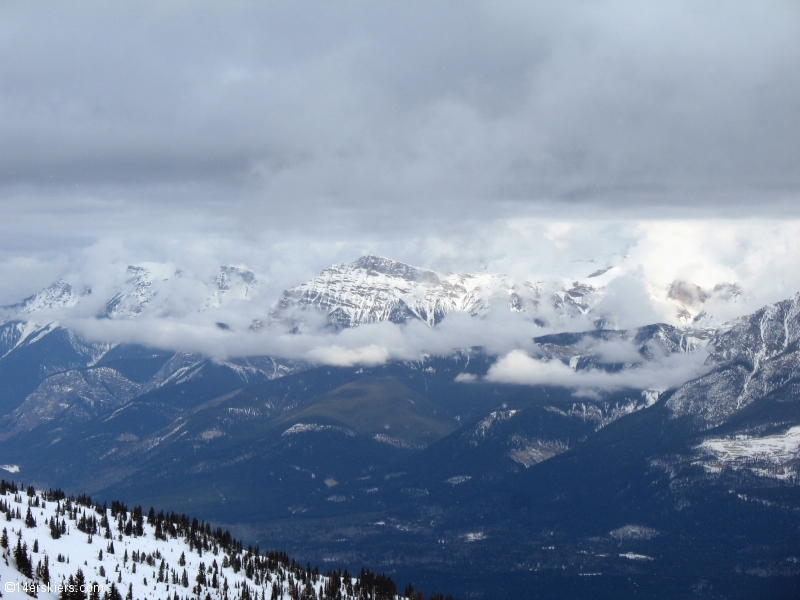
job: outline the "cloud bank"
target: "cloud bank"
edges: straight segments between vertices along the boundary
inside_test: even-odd
[[[600,369],[574,370],[558,360],[543,361],[533,358],[521,350],[515,350],[500,358],[489,370],[484,380],[490,382],[523,385],[543,385],[564,387],[579,390],[592,390],[615,391],[625,389],[657,389],[664,390],[675,387],[702,374],[704,370],[705,351],[694,354],[673,354],[655,361],[643,363],[640,367],[627,369],[611,373]]]

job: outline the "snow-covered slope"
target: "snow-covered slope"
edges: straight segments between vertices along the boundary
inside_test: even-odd
[[[789,299],[767,306],[752,314],[739,318],[730,329],[719,334],[709,343],[713,350],[707,361],[714,369],[705,376],[687,383],[670,398],[667,405],[675,417],[689,417],[704,429],[719,425],[758,399],[787,386],[800,377],[800,292]]]
[[[386,258],[368,255],[348,264],[339,264],[326,268],[319,276],[284,293],[279,303],[279,311],[310,308],[322,311],[336,327],[350,327],[383,321],[402,323],[412,319],[419,319],[432,326],[438,323],[450,312],[461,312],[477,316],[496,306],[515,312],[535,314],[544,294],[542,283],[527,282],[517,283],[511,277],[501,274],[450,274],[421,269]],[[585,313],[591,305],[597,290],[590,285],[573,282],[557,290],[546,302],[565,312]]]
[[[232,300],[251,300],[253,289],[257,282],[254,273],[244,268],[229,266],[221,266],[219,275],[214,280],[215,290],[203,306],[203,309],[223,306],[223,305]]]
[[[218,600],[282,600],[292,598],[371,598],[400,599],[393,581],[365,570],[357,578],[337,571],[322,576],[317,569],[304,568],[279,552],[260,553],[258,549],[244,548],[229,533],[181,515],[150,512],[146,515],[139,506],[131,510],[116,502],[110,508],[93,505],[88,497],[66,498],[59,492],[35,492],[30,486],[27,491],[10,488],[4,482],[0,489],[0,510],[6,514],[1,535],[4,542],[0,564],[0,581],[4,597],[11,598],[25,594],[43,599],[64,597],[64,587],[69,586],[67,598],[106,598],[110,600],[160,598],[178,599],[199,598]]]
[[[127,271],[128,277],[126,281],[126,289],[117,293],[106,305],[104,316],[111,318],[132,318],[138,316],[153,298],[156,293],[152,286],[160,274],[162,281],[169,279],[171,274],[167,271],[158,274],[151,268],[143,266],[128,266]]]
[[[63,280],[59,280],[25,299],[19,303],[5,308],[15,310],[20,314],[27,314],[51,309],[75,306],[80,301],[80,296],[74,293],[72,286]],[[90,293],[88,289],[86,293]]]
[[[180,284],[185,275],[181,270],[167,263],[141,263],[127,266],[123,280],[104,301],[98,315],[99,318],[120,319],[136,318],[150,308],[166,312],[174,285]],[[59,280],[18,303],[2,307],[5,319],[23,321],[39,319],[44,323],[57,316],[67,314],[93,292],[89,287],[80,294],[76,293],[73,285],[63,280]],[[233,300],[250,300],[258,283],[253,272],[241,267],[221,266],[219,274],[210,281],[192,281],[202,298],[203,290],[207,294],[205,302],[198,302],[197,309],[203,310],[222,306]]]
[[[336,330],[384,321],[402,323],[418,319],[432,326],[438,324],[448,313],[458,312],[480,317],[491,310],[509,311],[551,328],[585,315],[585,325],[614,326],[620,316],[599,307],[610,283],[626,273],[618,266],[598,270],[581,278],[550,276],[522,281],[501,273],[445,273],[420,268],[379,256],[367,255],[349,264],[334,264],[324,269],[319,276],[285,291],[274,306],[260,306],[266,321],[302,321],[309,311],[320,312]],[[173,264],[148,262],[129,265],[117,285],[111,287],[107,297],[91,299],[98,318],[133,319],[142,315],[180,317],[194,312],[217,309],[235,301],[251,301],[259,284],[253,272],[241,266],[221,266],[216,276],[208,280],[197,280]],[[667,320],[670,324],[715,329],[721,325],[718,314],[730,314],[729,304],[738,302],[743,292],[736,284],[722,283],[706,290],[690,282],[676,280],[665,289],[649,289],[653,302],[674,306],[674,318]],[[92,290],[109,289],[104,285],[94,285],[77,294],[74,284],[60,280],[18,303],[3,307],[0,318],[45,324],[85,303]]]

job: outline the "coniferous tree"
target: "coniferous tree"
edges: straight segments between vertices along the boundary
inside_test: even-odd
[[[122,597],[115,583],[113,581],[108,592],[108,596],[109,600],[122,600]]]
[[[6,528],[3,528],[2,535],[0,535],[0,546],[4,549],[8,549],[9,545],[8,535],[7,530]]]
[[[89,600],[100,600],[100,587],[96,582],[92,582],[90,587]]]
[[[32,514],[31,509],[32,508],[28,507],[25,519],[25,523],[26,527],[31,528],[36,526],[36,522]]]
[[[62,588],[60,594],[60,600],[71,600],[71,592],[75,585],[74,578],[71,574],[66,583]]]
[[[61,536],[61,528],[57,518],[55,518],[50,520],[50,532],[52,539],[59,539]]]
[[[82,571],[79,567],[76,572],[74,581],[75,583],[75,588],[70,596],[70,600],[86,600],[86,581]]]
[[[14,557],[18,570],[24,575],[29,578],[33,578],[32,565],[27,553],[27,545],[22,543],[21,542],[21,536],[20,536],[16,547],[14,551]]]
[[[32,552],[34,553],[38,553],[39,551],[38,539],[39,538],[35,539],[34,544],[32,548]]]
[[[49,560],[49,558],[46,553],[43,558],[43,562],[40,577],[43,582],[47,585],[51,584],[50,583]]]
[[[181,578],[181,584],[184,588],[188,588],[189,584],[188,578],[188,574],[184,568],[183,571]]]

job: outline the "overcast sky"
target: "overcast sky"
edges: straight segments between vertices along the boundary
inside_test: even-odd
[[[309,278],[331,262],[352,260],[367,250],[438,269],[565,273],[586,261],[634,253],[655,280],[681,274],[707,281],[778,278],[773,296],[795,292],[800,180],[800,3],[788,2],[431,2],[419,2],[136,2],[5,2],[0,5],[0,260],[0,302],[12,302],[63,275],[78,270],[101,272],[104,265],[153,260],[196,265],[243,264],[253,268],[274,292]]]

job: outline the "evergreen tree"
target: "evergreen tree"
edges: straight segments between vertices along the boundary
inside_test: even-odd
[[[100,600],[100,587],[97,582],[93,582],[90,588],[89,600]]]
[[[183,571],[181,579],[181,584],[184,588],[188,588],[189,584],[188,578],[188,574],[184,568]]]
[[[55,517],[50,519],[49,525],[51,537],[53,539],[59,539],[61,535],[61,529],[60,524],[57,517]]]
[[[21,536],[20,536],[16,547],[14,551],[14,558],[19,572],[29,578],[33,578],[32,565],[27,553],[27,545],[21,543]]]
[[[70,596],[70,600],[86,600],[87,596],[85,591],[86,587],[86,581],[82,571],[79,567],[76,572],[74,581],[75,583],[75,588]]]
[[[4,549],[8,549],[9,545],[8,535],[7,530],[6,528],[3,528],[2,534],[0,537],[0,546]]]
[[[39,551],[38,539],[36,539],[32,548],[32,552],[34,553],[38,553]]]
[[[74,577],[70,575],[66,583],[62,588],[60,594],[60,600],[71,600],[71,594],[75,584]]]
[[[121,595],[115,583],[113,581],[108,592],[108,596],[109,600],[123,600]]]
[[[32,508],[28,507],[25,519],[25,523],[26,527],[31,528],[36,526],[36,522],[32,514],[31,509]]]
[[[49,557],[45,554],[43,558],[43,563],[40,577],[43,582],[47,585],[51,584],[50,583],[49,561]]]

